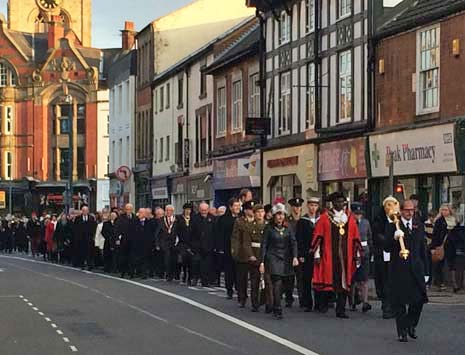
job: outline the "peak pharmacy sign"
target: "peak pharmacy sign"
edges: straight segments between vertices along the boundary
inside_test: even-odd
[[[394,161],[394,175],[399,176],[425,174],[455,172],[457,171],[457,166],[454,142],[454,124],[447,124],[423,128],[394,132],[393,133],[370,136],[369,138],[371,173],[371,177],[385,177],[389,175],[389,168],[391,155]]]

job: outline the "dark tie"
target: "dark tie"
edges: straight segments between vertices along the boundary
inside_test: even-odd
[[[407,226],[406,224],[408,230],[411,231],[410,224],[410,222],[407,222]]]

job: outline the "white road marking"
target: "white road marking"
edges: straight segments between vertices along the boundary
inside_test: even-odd
[[[215,309],[183,296],[158,288],[131,280],[123,279],[109,275],[96,273],[85,271],[85,273],[104,278],[126,283],[153,291],[160,294],[177,300],[214,315],[236,325],[268,339],[303,355],[319,355],[319,354],[279,336],[257,326],[251,324]],[[6,258],[19,260],[33,263],[37,263],[59,268],[71,270],[78,272],[75,268],[33,260],[26,259],[18,257],[0,256]]]
[[[18,298],[18,296],[14,295],[0,295],[0,299],[5,298]]]
[[[38,312],[39,315],[44,316],[44,313],[42,312]]]
[[[69,338],[65,337],[63,337],[63,341],[66,343],[69,343]]]
[[[78,352],[78,349],[74,346],[70,346],[71,351],[74,352]]]
[[[52,328],[57,328],[57,325],[53,323],[51,325]]]
[[[32,307],[34,305],[32,303],[28,302],[27,304]]]
[[[45,316],[45,320],[48,322],[51,322],[51,319],[46,317]]]
[[[4,272],[4,269],[0,268],[0,272]]]
[[[19,295],[19,298],[23,298],[23,295]]]
[[[56,330],[57,334],[62,335],[63,335],[63,332],[60,330]]]
[[[33,307],[34,312],[35,311],[36,311],[40,310],[36,307]]]

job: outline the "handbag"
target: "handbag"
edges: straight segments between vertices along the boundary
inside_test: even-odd
[[[441,262],[443,259],[444,261],[445,253],[444,247],[448,237],[448,235],[447,234],[442,243],[442,244],[434,249],[431,250],[432,262],[435,263]]]

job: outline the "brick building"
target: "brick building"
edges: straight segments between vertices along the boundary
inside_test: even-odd
[[[371,183],[373,205],[379,205],[381,200],[392,189],[388,182],[388,161],[393,153],[395,184],[400,184],[404,189],[402,198],[414,193],[420,195],[422,208],[425,212],[430,209],[437,209],[441,203],[452,203],[455,208],[464,212],[464,178],[458,171],[457,160],[461,161],[464,151],[455,148],[463,135],[456,123],[465,115],[465,104],[463,100],[465,64],[464,58],[465,28],[465,1],[431,0],[404,1],[405,11],[399,16],[381,26],[376,37],[375,108],[376,128],[369,138],[370,147]]]
[[[64,1],[45,6],[43,1],[9,0],[9,19],[0,18],[0,88],[1,128],[0,143],[1,181],[0,188],[7,191],[11,188],[14,209],[20,211],[33,209],[62,210],[67,183],[72,179],[74,207],[78,207],[83,203],[89,203],[92,207],[96,206],[96,193],[99,165],[106,164],[105,158],[99,159],[98,143],[103,135],[97,121],[100,102],[105,86],[105,64],[113,54],[113,50],[101,50],[90,47],[90,1]]]

